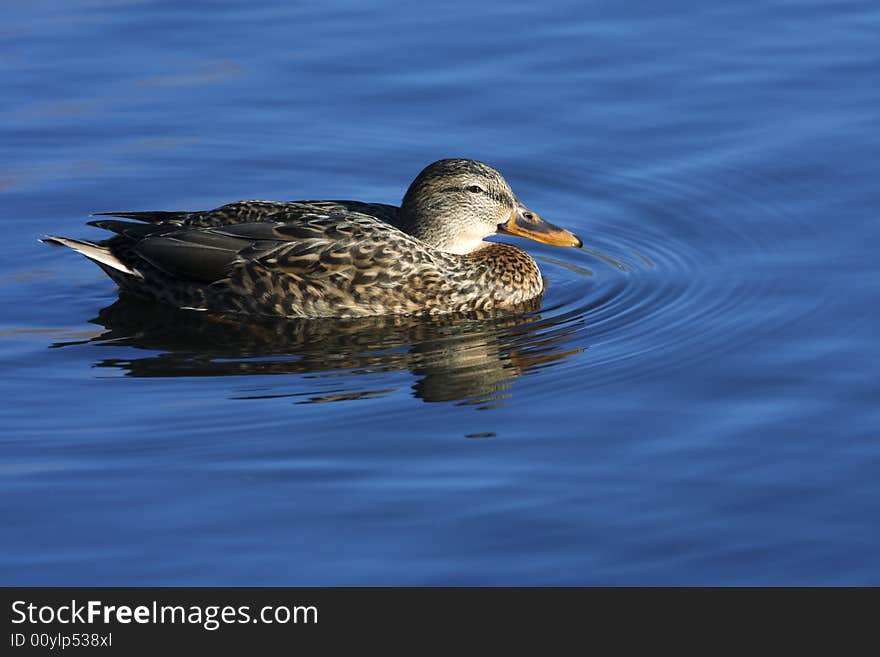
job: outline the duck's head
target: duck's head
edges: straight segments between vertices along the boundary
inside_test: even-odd
[[[547,222],[519,202],[504,177],[492,167],[484,163],[466,159],[444,159],[429,165],[419,174],[410,186],[402,202],[400,221],[403,230],[439,250],[457,254],[467,254],[484,246],[484,238],[497,233],[515,235],[558,246],[582,246],[581,240],[570,232]]]

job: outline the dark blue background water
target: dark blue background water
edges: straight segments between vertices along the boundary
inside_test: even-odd
[[[877,343],[880,134],[880,9],[872,2],[514,3],[296,3],[58,2],[5,3],[0,30],[0,220],[2,227],[0,361],[0,583],[41,585],[572,584],[880,584],[880,348]],[[585,251],[528,244],[551,284],[540,312],[512,322],[383,327],[222,326],[117,300],[113,284],[95,267],[75,254],[38,244],[41,233],[98,238],[83,222],[93,210],[203,209],[241,198],[349,198],[396,203],[413,176],[429,161],[456,155],[486,160],[501,169],[525,204],[585,238]]]

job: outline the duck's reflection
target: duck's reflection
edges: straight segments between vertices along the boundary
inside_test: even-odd
[[[445,316],[423,318],[401,317],[313,320],[248,320],[174,309],[123,296],[90,321],[106,328],[103,333],[85,340],[57,343],[56,347],[90,343],[105,346],[131,347],[150,352],[138,357],[105,358],[94,364],[100,368],[118,368],[135,377],[173,377],[296,374],[351,377],[409,369],[416,377],[412,394],[426,401],[467,401],[480,404],[504,397],[510,381],[541,367],[555,364],[583,350],[571,347],[569,338],[580,322],[571,320],[555,324],[526,308],[522,314]],[[314,393],[296,393],[302,402],[320,402],[356,399],[391,392],[374,377],[364,377],[364,385],[328,391],[317,386]]]

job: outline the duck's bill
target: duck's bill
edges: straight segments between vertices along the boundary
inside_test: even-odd
[[[556,246],[567,246],[582,247],[582,241],[575,235],[569,231],[549,223],[536,214],[520,204],[512,213],[508,221],[499,225],[497,229],[497,233],[517,236]]]

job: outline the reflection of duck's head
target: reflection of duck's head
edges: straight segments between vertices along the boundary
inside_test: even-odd
[[[558,246],[581,246],[581,240],[568,231],[548,223],[518,201],[509,184],[499,172],[485,163],[466,159],[444,159],[431,164],[420,173],[410,186],[403,200],[400,215],[400,228],[440,251],[458,254],[470,253],[484,245],[484,238],[498,233],[515,235]]]

